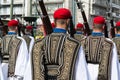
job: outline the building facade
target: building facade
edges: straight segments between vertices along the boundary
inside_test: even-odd
[[[118,20],[120,19],[120,13],[119,15],[120,9],[120,0],[81,0],[84,11],[85,9],[86,16],[88,20],[88,24],[89,23],[91,27],[92,25],[92,20],[94,16],[101,15],[105,17],[108,18],[106,17],[108,12],[112,14],[113,17],[112,18],[117,21]],[[80,9],[78,9],[76,4],[75,0],[43,0],[48,13],[52,23],[53,21],[53,14],[56,9],[62,7],[69,8],[71,11],[73,16],[73,20],[76,25],[78,22],[82,22],[82,23],[84,22],[81,14]],[[34,4],[36,0],[13,0],[13,15],[14,17],[18,17],[18,18],[22,16],[35,16],[39,17],[38,16],[36,9],[35,4]],[[10,14],[11,8],[10,10],[11,0],[0,0],[0,17],[6,19],[10,18]],[[38,10],[40,10],[39,4],[37,3]]]

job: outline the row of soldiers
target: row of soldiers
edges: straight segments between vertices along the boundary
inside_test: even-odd
[[[54,18],[55,28],[54,28],[52,33],[48,35],[44,36],[45,37],[41,39],[37,39],[35,42],[33,37],[29,36],[30,35],[29,31],[31,31],[32,27],[30,26],[27,27],[27,34],[21,37],[17,36],[17,27],[18,23],[16,20],[12,20],[8,22],[8,27],[9,31],[7,35],[2,38],[1,43],[1,54],[0,75],[0,80],[120,80],[120,72],[119,57],[118,59],[119,53],[119,46],[120,26],[120,22],[117,22],[115,29],[116,33],[116,37],[113,39],[105,38],[103,33],[105,21],[104,17],[100,16],[95,17],[93,20],[93,31],[91,35],[90,36],[86,36],[82,35],[83,31],[83,25],[82,24],[78,24],[76,30],[76,34],[74,34],[74,38],[69,35],[67,30],[68,30],[71,17],[72,17],[70,10],[65,8],[60,8],[55,11],[53,16]]]

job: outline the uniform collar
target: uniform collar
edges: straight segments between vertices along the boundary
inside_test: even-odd
[[[53,31],[55,33],[66,33],[66,30],[64,29],[58,28],[54,28]]]
[[[120,34],[115,34],[116,37],[120,37]]]
[[[92,36],[103,36],[103,33],[101,32],[92,32]]]
[[[81,32],[76,32],[76,34],[84,34]]]
[[[16,32],[8,32],[8,35],[16,35]]]

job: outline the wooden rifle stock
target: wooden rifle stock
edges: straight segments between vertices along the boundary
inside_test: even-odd
[[[110,32],[113,39],[115,36],[114,24],[112,19],[110,21],[111,25],[111,29]]]
[[[107,24],[105,22],[104,30],[104,34],[107,39],[108,37],[108,33],[107,28]]]
[[[81,9],[81,13],[84,21],[85,31],[86,34],[88,35],[92,34],[91,33],[88,22],[87,21],[86,15],[84,10],[82,6],[82,3],[80,2],[77,1],[79,0],[76,0],[78,8],[79,9]]]
[[[20,24],[19,19],[17,19],[18,23],[18,27],[17,25],[18,29],[18,35],[21,36],[21,28]]]
[[[51,34],[53,32],[50,20],[47,13],[43,0],[37,0],[39,1],[39,5],[41,9],[43,15],[42,19],[44,26],[46,34]]]
[[[76,32],[75,27],[74,29],[74,25],[71,17],[70,22],[68,27],[68,31],[71,37],[74,37],[74,35]]]

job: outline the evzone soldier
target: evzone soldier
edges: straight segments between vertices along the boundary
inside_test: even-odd
[[[2,47],[2,54],[1,52],[2,58],[2,66],[3,78],[5,78],[0,80],[22,80],[23,78],[24,73],[26,68],[28,57],[28,52],[26,43],[24,39],[20,37],[17,36],[17,31],[18,21],[14,20],[10,20],[8,23],[8,30],[9,30],[7,35],[3,37],[2,42],[1,49]]]
[[[119,21],[116,23],[115,32],[116,33],[114,38],[113,39],[113,40],[115,43],[117,47],[117,50],[119,61],[120,64],[120,21]],[[120,68],[120,65],[119,66]]]
[[[79,41],[81,41],[84,37],[85,39],[84,32],[84,25],[82,23],[78,23],[75,28],[76,32],[76,34],[74,34],[74,38],[78,40]]]
[[[31,35],[33,28],[33,27],[29,25],[27,27],[26,25],[25,34],[23,37],[25,40],[26,41],[29,54],[29,57],[26,69],[24,73],[25,73],[24,76],[24,80],[30,80],[30,75],[28,75],[28,73],[31,74],[31,66],[28,65],[31,65],[31,54],[34,43],[35,41],[33,36],[32,38],[32,33]],[[29,79],[25,79],[28,77],[29,77]]]
[[[34,45],[32,53],[32,69],[33,67],[32,74],[32,80],[89,80],[88,72],[87,69],[87,65],[85,59],[84,52],[79,42],[76,40],[70,37],[69,34],[65,33],[67,32],[67,30],[71,16],[72,16],[70,11],[68,9],[64,8],[58,8],[54,13],[54,19],[56,27],[54,29],[52,34],[48,35],[43,39],[41,40],[37,40]],[[29,78],[25,80],[31,80]]]
[[[103,32],[105,20],[104,17],[100,16],[98,16],[93,19],[93,30],[92,34],[85,39],[86,41],[84,45],[85,54],[88,65],[88,68],[91,80],[120,80],[119,75],[120,77],[119,72],[117,53],[117,50],[114,42],[111,40],[107,38],[105,38],[102,32]]]
[[[33,27],[29,25],[27,27],[26,25],[25,33],[26,34],[22,36],[26,42],[27,44],[29,54],[30,53],[31,53],[34,42],[34,37],[32,37],[32,33]]]

